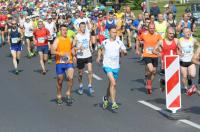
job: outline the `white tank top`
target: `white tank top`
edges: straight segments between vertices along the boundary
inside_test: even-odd
[[[191,62],[194,51],[194,40],[191,36],[190,39],[186,40],[188,39],[184,39],[183,37],[178,40],[180,40],[180,44],[182,51],[183,56],[180,57],[180,60],[183,62]]]
[[[32,22],[26,23],[28,22],[24,22],[24,35],[27,37],[32,37],[33,35],[33,23]]]
[[[90,49],[90,45],[89,47],[90,41],[90,33],[89,32],[85,32],[85,34],[80,34],[79,32],[76,36],[77,40],[76,48],[77,46],[78,48],[82,46],[83,48],[83,50],[78,50],[77,53],[77,58],[87,58],[92,56]]]
[[[50,34],[50,39],[48,40],[54,40],[52,39],[56,37],[56,34],[54,30],[55,28],[56,27],[54,22],[48,23],[47,21],[45,24],[45,27],[49,30]]]

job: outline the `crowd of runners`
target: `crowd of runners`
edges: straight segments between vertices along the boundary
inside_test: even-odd
[[[6,50],[5,46],[9,45],[13,63],[15,74],[19,75],[19,65],[21,52],[24,51],[29,59],[35,56],[39,56],[39,64],[41,67],[41,74],[47,74],[46,63],[51,63],[55,60],[56,65],[57,83],[57,103],[61,104],[66,101],[67,105],[73,103],[72,95],[74,72],[76,69],[78,72],[78,80],[79,84],[78,93],[82,96],[84,88],[83,81],[83,70],[86,66],[88,73],[88,92],[92,95],[94,94],[93,81],[93,66],[94,60],[98,63],[103,63],[103,70],[107,76],[109,83],[106,94],[103,98],[103,109],[107,108],[110,100],[112,104],[112,109],[116,109],[119,107],[116,101],[116,87],[120,65],[120,58],[124,56],[129,52],[135,52],[138,56],[138,62],[144,62],[145,68],[145,86],[148,95],[152,93],[152,83],[156,75],[157,68],[159,63],[161,64],[160,74],[165,75],[164,63],[164,56],[172,54],[180,56],[180,64],[182,83],[186,94],[190,96],[194,93],[200,94],[195,81],[196,75],[196,65],[200,65],[200,44],[194,36],[197,27],[192,17],[190,9],[185,10],[180,21],[176,21],[176,8],[172,1],[165,5],[165,11],[161,13],[156,3],[153,3],[150,13],[146,11],[145,3],[140,4],[143,9],[137,17],[129,6],[120,7],[119,5],[112,8],[108,8],[103,5],[100,5],[93,8],[80,5],[74,0],[24,0],[7,1],[0,1],[0,46]],[[67,90],[63,99],[62,95],[62,86],[65,76],[67,79]],[[160,86],[162,93],[165,89],[165,83],[164,76],[160,77]],[[96,52],[97,58],[92,57]]]

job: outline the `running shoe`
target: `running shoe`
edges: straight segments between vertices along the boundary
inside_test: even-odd
[[[46,71],[42,71],[42,75],[46,75]]]
[[[103,96],[103,109],[106,109],[107,108],[109,103],[107,97],[105,96]]]
[[[187,90],[186,95],[188,96],[192,96],[192,94],[196,92],[197,88],[195,85],[191,85],[193,86],[191,88]]]
[[[73,102],[73,98],[70,96],[66,96],[66,101],[67,105],[71,105]]]
[[[63,100],[61,98],[57,98],[56,102],[58,105],[62,105],[63,104]]]
[[[48,59],[48,64],[51,64],[52,63],[52,59]]]
[[[113,103],[112,106],[112,110],[118,109],[119,107],[117,103]]]
[[[19,75],[19,70],[16,69],[15,72],[16,75]]]
[[[78,92],[80,95],[83,95],[83,87],[79,87]]]
[[[89,88],[88,86],[88,90],[90,95],[94,94],[94,90],[91,85]]]

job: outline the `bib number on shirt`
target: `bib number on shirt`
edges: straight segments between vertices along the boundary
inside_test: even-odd
[[[155,48],[151,47],[147,47],[146,49],[146,53],[151,54],[153,54],[153,49]]]
[[[19,42],[19,38],[11,38],[11,42],[14,44],[17,44]]]
[[[65,54],[67,55],[65,55],[61,57],[60,58],[60,63],[68,63],[69,59],[70,59],[69,56],[70,55]]]
[[[40,37],[39,39],[38,37],[38,42],[40,43],[44,43],[45,42],[45,38],[44,37]]]

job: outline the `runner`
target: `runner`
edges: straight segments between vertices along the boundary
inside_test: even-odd
[[[158,32],[162,37],[164,39],[166,31],[166,30],[169,25],[167,22],[168,21],[165,21],[162,14],[160,12],[158,15],[158,21],[155,21],[155,24],[156,32]]]
[[[49,30],[50,34],[50,36],[48,40],[49,51],[48,54],[48,63],[52,63],[52,56],[50,50],[51,46],[53,43],[56,37],[56,31],[57,33],[56,24],[52,21],[52,17],[50,16],[48,16],[48,19],[46,23],[45,21],[45,28]]]
[[[152,81],[153,81],[156,74],[156,68],[158,65],[158,56],[152,53],[153,50],[158,42],[162,39],[160,35],[161,34],[156,33],[155,30],[155,25],[152,23],[150,23],[148,28],[148,32],[143,33],[137,38],[140,40],[136,42],[136,52],[139,56],[140,55],[139,46],[139,41],[141,41],[145,42],[144,43],[143,57],[146,66],[145,69],[147,70],[145,74],[147,74],[147,78],[146,83],[147,94],[151,94],[152,92]]]
[[[93,72],[92,63],[92,56],[91,49],[92,51],[92,46],[90,38],[90,33],[86,31],[86,23],[82,22],[81,22],[79,26],[79,31],[80,31],[76,36],[74,40],[74,41],[73,45],[76,46],[77,54],[76,52],[77,58],[77,65],[79,77],[78,76],[79,84],[79,88],[78,92],[81,96],[83,93],[83,82],[82,80],[85,64],[87,65],[88,75],[88,90],[90,95],[92,95],[94,93],[94,89],[92,87]]]
[[[165,61],[164,63],[164,58],[166,55],[170,55],[172,50],[173,55],[177,55],[178,51],[179,53],[180,46],[178,44],[178,39],[173,37],[175,37],[175,29],[172,27],[168,27],[166,33],[166,38],[162,40],[160,40],[155,48],[154,47],[153,53],[158,55],[163,60],[162,67],[162,73],[166,73],[164,71],[164,67]],[[162,93],[165,89],[165,81],[163,76],[161,76],[160,82],[160,86]]]
[[[30,17],[26,17],[25,21],[23,25],[24,29],[24,33],[25,39],[27,46],[28,55],[26,55],[30,58],[34,56],[33,40],[33,30],[34,28],[33,23],[30,19]]]
[[[195,38],[191,37],[191,30],[188,28],[184,28],[183,31],[183,35],[184,37],[179,38],[181,50],[180,64],[181,68],[182,80],[184,87],[185,91],[186,89],[186,94],[189,95],[190,93],[190,91],[188,91],[188,85],[191,86],[192,89],[195,89],[196,87],[194,81],[194,80],[196,76],[196,69],[195,64],[192,63],[192,58],[195,46],[199,46],[199,44],[197,40]]]
[[[132,48],[132,44],[131,41],[133,33],[133,29],[131,27],[133,22],[135,18],[135,16],[133,12],[131,10],[129,6],[126,7],[125,18],[125,28],[127,35],[128,39],[127,37],[128,41],[127,42],[127,46],[130,50]]]
[[[194,54],[192,58],[192,63],[197,64],[195,65],[200,65],[200,47],[198,47],[198,48]],[[190,96],[194,93],[197,93],[200,97],[200,89],[195,88],[197,87],[193,87],[189,89],[188,92],[189,97]]]
[[[15,69],[15,74],[18,75],[19,73],[18,66],[19,62],[22,49],[22,44],[21,42],[23,41],[21,41],[23,37],[23,35],[20,29],[17,25],[17,24],[15,20],[13,20],[12,23],[12,27],[9,31],[8,29],[8,43],[10,47],[11,52],[13,60],[13,64]]]
[[[118,78],[118,76],[120,65],[119,66],[120,53],[123,53],[125,56],[127,53],[126,48],[121,40],[117,39],[117,32],[116,27],[111,27],[109,31],[110,35],[110,39],[106,39],[103,43],[101,48],[103,49],[103,52],[98,52],[97,63],[100,63],[100,61],[103,55],[103,69],[107,76],[109,81],[109,83],[107,91],[106,96],[103,97],[103,109],[105,109],[108,107],[109,103],[108,101],[110,97],[112,104],[112,109],[114,110],[119,108],[118,104],[116,102],[116,82]]]
[[[52,54],[55,54],[56,56],[56,65],[57,83],[57,104],[59,104],[59,105],[63,103],[62,96],[62,86],[64,79],[64,74],[66,74],[67,80],[67,90],[65,94],[66,94],[66,102],[68,105],[72,104],[73,101],[72,96],[73,78],[74,72],[73,59],[75,59],[75,57],[73,54],[73,50],[72,52],[73,47],[72,43],[69,37],[67,37],[67,27],[66,25],[62,25],[60,26],[61,30],[61,36],[56,38],[52,46],[51,50]]]
[[[34,39],[33,37],[34,42],[37,47],[37,50],[39,54],[40,60],[40,64],[42,68],[41,74],[42,73],[44,75],[45,75],[47,71],[46,72],[45,64],[48,58],[48,49],[49,51],[48,43],[48,39],[50,35],[49,30],[45,28],[43,22],[40,20],[38,23],[38,28],[34,30]]]

